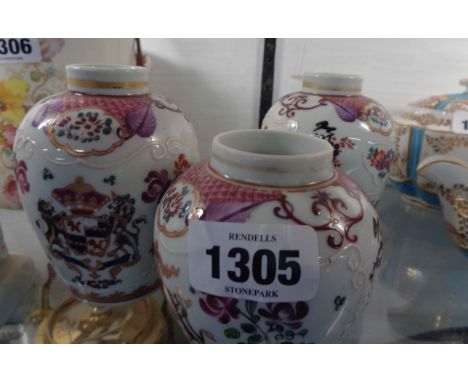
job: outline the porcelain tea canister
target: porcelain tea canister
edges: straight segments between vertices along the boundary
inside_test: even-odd
[[[373,207],[359,187],[348,176],[337,171],[333,166],[333,149],[327,142],[311,135],[278,131],[238,130],[220,134],[213,139],[211,158],[192,167],[173,183],[163,197],[156,213],[154,250],[166,297],[190,341],[204,343],[286,343],[335,342],[344,336],[367,304],[382,256],[382,246],[379,219]]]
[[[19,128],[15,139],[16,177],[23,206],[36,231],[49,260],[75,297],[93,304],[117,304],[138,298],[152,291],[159,283],[152,255],[152,235],[155,210],[161,196],[172,180],[198,160],[197,142],[192,125],[178,106],[161,96],[148,94],[148,68],[114,65],[68,65],[67,70],[68,91],[42,100],[28,112]]]
[[[435,155],[442,155],[466,162],[468,162],[468,121],[468,90],[460,93],[438,96],[434,96],[412,103],[394,116],[394,123],[395,127],[392,136],[395,142],[395,161],[390,173],[390,178],[393,182],[393,186],[401,191],[406,199],[428,206],[437,206],[439,202],[437,195],[437,184],[427,178],[419,178],[417,172],[418,165],[426,159]],[[460,84],[467,86],[468,80],[461,80]]]
[[[328,141],[333,146],[333,165],[349,175],[365,192],[372,202],[376,203],[384,190],[385,184],[394,156],[393,146],[390,136],[392,129],[391,117],[384,107],[377,102],[360,94],[363,80],[360,76],[328,73],[312,73],[302,76],[302,90],[282,96],[266,114],[262,123],[262,128],[272,130],[295,131],[315,135]]]

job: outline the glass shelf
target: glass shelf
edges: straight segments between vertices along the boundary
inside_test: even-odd
[[[468,262],[467,253],[455,245],[447,233],[441,210],[424,207],[403,200],[399,192],[388,186],[377,208],[382,224],[382,231],[384,243],[384,261],[377,286],[364,318],[362,334],[358,341],[363,343],[412,342],[463,342],[465,337],[465,327],[468,327],[468,280],[466,276],[468,271]]]

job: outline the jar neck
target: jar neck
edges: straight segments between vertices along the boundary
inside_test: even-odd
[[[362,90],[362,77],[354,75],[327,73],[307,73],[301,76],[302,84],[302,91],[318,94],[324,94],[348,96],[353,96],[360,95]]]
[[[101,65],[75,64],[66,66],[68,88],[70,91],[93,95],[126,96],[149,94],[149,72],[147,68],[122,65]]]
[[[334,173],[332,161],[333,151],[328,142],[310,135],[289,132],[262,130],[237,130],[217,135],[213,140],[210,166],[221,175],[229,179],[260,185],[290,187],[312,185],[330,179]]]

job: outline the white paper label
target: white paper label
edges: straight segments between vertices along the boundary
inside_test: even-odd
[[[452,124],[452,129],[454,133],[461,134],[468,134],[468,111],[456,111],[453,113]]]
[[[42,59],[39,42],[39,39],[25,38],[0,38],[0,64],[32,63],[39,63]]]
[[[317,236],[316,232],[310,227],[296,225],[254,224],[218,222],[207,222],[198,220],[190,223],[188,236],[189,276],[192,286],[196,289],[213,295],[265,302],[288,302],[313,299],[318,290],[320,269]]]

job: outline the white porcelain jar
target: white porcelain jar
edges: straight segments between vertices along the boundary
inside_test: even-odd
[[[262,129],[290,131],[312,134],[327,140],[333,146],[333,162],[335,166],[350,176],[364,191],[373,203],[377,202],[384,189],[386,180],[394,157],[393,145],[390,136],[392,125],[390,116],[383,106],[377,102],[361,94],[362,78],[354,75],[323,73],[309,73],[302,76],[302,90],[282,96],[270,109],[265,116],[262,125]]]
[[[175,104],[161,96],[149,94],[148,82],[149,70],[143,67],[96,65],[68,65],[67,70],[68,91],[46,98],[34,106],[23,119],[15,138],[16,176],[23,206],[38,235],[49,260],[76,298],[100,305],[121,303],[139,298],[154,290],[159,283],[152,255],[152,234],[155,210],[160,197],[173,179],[198,160],[197,142],[193,128],[186,115]]]
[[[174,182],[165,194],[157,210],[154,240],[155,255],[167,298],[190,341],[206,343],[286,343],[337,342],[343,337],[367,304],[382,256],[382,246],[379,220],[375,210],[359,187],[347,176],[334,169],[332,149],[328,143],[311,135],[278,131],[238,130],[220,134],[214,138],[211,158],[192,167]],[[276,302],[266,302],[210,293],[194,287],[191,280],[207,277],[209,289],[220,277],[199,263],[193,256],[204,256],[204,250],[197,254],[189,246],[189,234],[199,222],[217,222],[212,228],[234,223],[236,231],[247,225],[261,226],[260,230],[266,229],[266,225],[288,229],[305,228],[305,238],[316,234],[318,254],[310,246],[301,253],[302,261],[317,260],[318,278],[313,278],[317,292],[313,298],[305,300],[299,299],[294,294]],[[311,270],[303,265],[301,276],[295,280],[309,277]],[[210,250],[211,243],[200,236],[192,244],[200,242]],[[242,289],[247,281],[234,282],[231,274],[231,284]],[[250,260],[234,267],[256,267]],[[295,243],[290,236],[280,244]],[[264,281],[265,263],[259,278]],[[292,269],[283,275],[293,278]],[[281,264],[281,260],[272,258],[272,263]],[[213,232],[207,231],[208,236],[213,237]],[[232,245],[225,241],[222,246]]]

